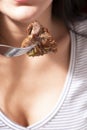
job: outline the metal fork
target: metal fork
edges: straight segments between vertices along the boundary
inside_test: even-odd
[[[26,52],[30,52],[37,44],[30,45],[29,47],[21,48],[22,47],[19,48],[7,45],[1,44],[0,45],[0,54],[7,57],[14,57],[22,55],[28,53]]]

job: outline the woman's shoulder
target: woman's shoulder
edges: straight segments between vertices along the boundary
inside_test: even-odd
[[[76,43],[74,44],[77,57],[77,59],[79,59],[78,63],[79,61],[79,63],[84,63],[85,65],[84,61],[85,62],[87,63],[87,20],[83,20],[85,21],[74,22],[71,26],[71,32],[73,32],[72,35],[72,39],[75,39],[73,41]],[[81,61],[82,59],[82,62]]]
[[[84,38],[87,38],[87,18],[86,20],[75,22],[73,23],[73,27],[76,33],[77,32],[79,34],[83,34],[81,35],[86,37]]]

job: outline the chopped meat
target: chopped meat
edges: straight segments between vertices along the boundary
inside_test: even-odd
[[[51,35],[48,31],[48,29],[44,28],[39,22],[35,21],[35,22],[30,23],[27,29],[27,36],[23,41],[21,45],[21,47],[27,47],[31,45],[32,44],[37,44],[34,48],[33,50],[32,48],[32,51],[27,53],[29,57],[30,56],[36,56],[43,55],[50,52],[56,52],[57,50],[57,45],[55,41]]]

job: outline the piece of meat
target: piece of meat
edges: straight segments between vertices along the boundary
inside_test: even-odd
[[[21,45],[21,47],[27,47],[31,45],[32,44],[38,43],[37,44],[34,48],[33,50],[32,48],[32,51],[27,53],[29,57],[30,56],[36,56],[43,55],[50,52],[56,52],[57,50],[57,45],[55,41],[51,35],[48,31],[48,29],[44,28],[39,22],[35,21],[31,23],[30,23],[27,29],[27,36],[23,41]]]

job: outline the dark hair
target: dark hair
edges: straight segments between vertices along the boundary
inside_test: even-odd
[[[79,35],[87,38],[87,35],[80,33],[79,33],[74,29],[73,29],[69,26],[71,22],[72,23],[76,21],[81,21],[87,19],[87,0],[53,0],[52,13],[53,18],[59,19],[59,18],[63,20],[65,23],[68,29],[73,31],[75,33]]]
[[[87,19],[87,9],[86,11],[87,7],[87,0],[53,0],[53,6],[52,11],[53,17],[57,18],[61,18],[68,22],[68,21],[71,22],[77,20],[82,20]]]

